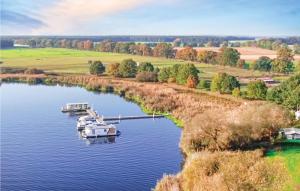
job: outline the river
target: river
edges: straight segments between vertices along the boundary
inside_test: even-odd
[[[167,119],[150,119],[122,121],[116,128],[121,131],[121,135],[117,137],[86,140],[80,137],[76,128],[76,122],[77,116],[71,116],[60,112],[60,107],[69,102],[89,102],[97,111],[105,116],[132,115],[144,115],[139,106],[116,95],[89,92],[82,88],[76,87],[47,86],[41,85],[12,84],[1,84],[1,190],[8,190],[12,191],[27,190],[33,191],[38,190],[90,190],[119,191],[126,190],[135,191],[150,190],[155,187],[156,183],[164,174],[177,173],[181,169],[182,156],[178,146],[181,130],[171,121]]]

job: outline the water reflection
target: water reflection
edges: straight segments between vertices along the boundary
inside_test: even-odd
[[[86,141],[84,142],[88,145],[101,144],[111,144],[116,142],[116,138],[117,136],[100,137],[94,138],[84,138],[82,135],[81,131],[78,131],[79,137],[81,140]]]

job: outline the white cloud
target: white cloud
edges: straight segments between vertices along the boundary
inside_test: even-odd
[[[149,5],[149,4],[157,2],[171,2],[171,0],[107,0],[61,0],[50,7],[44,9],[40,11],[41,16],[41,20],[47,25],[33,31],[34,34],[74,34],[79,32],[77,31],[72,31],[75,27],[77,30],[81,27],[85,27],[84,24],[92,20],[94,20],[118,13],[124,11],[132,10],[141,6]]]

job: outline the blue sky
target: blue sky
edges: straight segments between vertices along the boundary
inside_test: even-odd
[[[300,35],[300,0],[1,0],[1,34],[12,35],[120,35],[221,35],[274,36],[287,36]]]

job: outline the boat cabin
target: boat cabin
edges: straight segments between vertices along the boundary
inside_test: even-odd
[[[62,107],[62,112],[74,112],[81,111],[85,111],[89,109],[90,109],[90,107],[88,103],[70,103],[66,104],[66,106]]]

